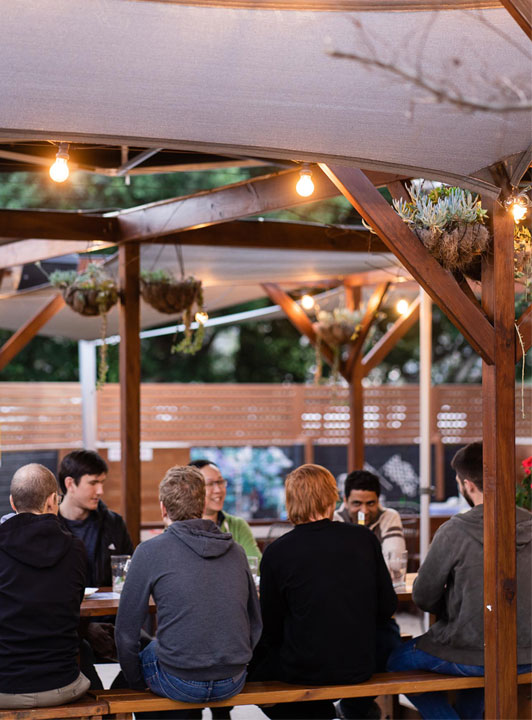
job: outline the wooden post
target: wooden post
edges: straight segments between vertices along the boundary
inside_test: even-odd
[[[364,396],[362,382],[364,375],[359,362],[357,362],[352,373],[349,384],[350,412],[350,438],[348,450],[348,471],[359,470],[363,469],[364,465]]]
[[[140,541],[140,355],[140,341],[139,337],[140,325],[139,278],[140,257],[139,247],[136,243],[127,243],[119,246],[119,270],[121,293],[119,309],[120,346],[119,355],[120,383],[120,430],[122,477],[122,512],[134,545]]]
[[[483,263],[482,304],[488,318],[493,319],[496,337],[494,365],[483,364],[483,439],[484,489],[484,621],[485,643],[485,719],[517,718],[517,668],[516,610],[515,473],[515,353],[513,258],[513,218],[498,203],[485,201],[493,226],[493,254]]]

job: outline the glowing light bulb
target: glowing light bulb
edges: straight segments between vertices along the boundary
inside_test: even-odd
[[[55,162],[52,165],[49,170],[50,177],[54,182],[61,183],[65,181],[69,176],[69,169],[68,165],[69,153],[69,143],[60,143]]]
[[[515,223],[519,223],[527,214],[527,207],[520,202],[516,201],[512,204],[511,209]]]
[[[312,180],[312,171],[307,168],[303,168],[300,172],[300,177],[296,185],[296,190],[298,194],[302,197],[308,197],[313,194],[314,190],[314,184]]]
[[[409,305],[408,301],[404,299],[400,299],[397,303],[396,306],[396,310],[398,314],[403,315],[403,316],[407,314],[409,309]]]
[[[311,310],[314,306],[315,305],[315,301],[313,297],[307,294],[304,294],[301,299],[301,303],[302,307],[306,310]]]
[[[202,311],[198,311],[195,315],[195,319],[198,324],[203,325],[208,321],[209,317],[207,313],[207,312]]]

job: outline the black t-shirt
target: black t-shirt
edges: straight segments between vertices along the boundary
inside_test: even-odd
[[[95,584],[94,570],[96,549],[98,537],[98,520],[96,512],[90,512],[87,518],[80,521],[63,518],[64,522],[72,534],[83,542],[87,554],[88,564],[88,574],[87,581],[90,586]]]
[[[277,668],[276,679],[299,684],[350,684],[367,680],[375,670],[376,624],[391,617],[396,608],[397,600],[378,540],[372,532],[363,526],[321,520],[299,525],[266,548],[261,565],[260,595],[264,630],[259,653],[270,656],[268,666]]]

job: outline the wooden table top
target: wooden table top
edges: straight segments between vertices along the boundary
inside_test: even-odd
[[[112,615],[116,615],[118,611],[120,596],[112,592],[111,587],[102,587],[95,593],[87,597],[85,597],[81,605],[80,612],[80,617],[94,617]],[[150,613],[156,613],[156,607],[152,598],[150,598],[149,609]]]
[[[406,602],[412,600],[412,588],[414,581],[417,577],[417,573],[407,573],[406,578],[406,583],[404,587],[396,589],[396,594],[400,602]]]

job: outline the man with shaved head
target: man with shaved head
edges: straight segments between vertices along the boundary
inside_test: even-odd
[[[85,693],[91,683],[80,672],[77,660],[79,643],[78,638],[79,610],[84,592],[87,561],[83,543],[62,528],[57,518],[58,507],[62,498],[55,476],[43,465],[29,464],[18,469],[13,476],[10,489],[10,502],[15,513],[0,525],[0,708],[24,708],[54,706],[75,700]]]

